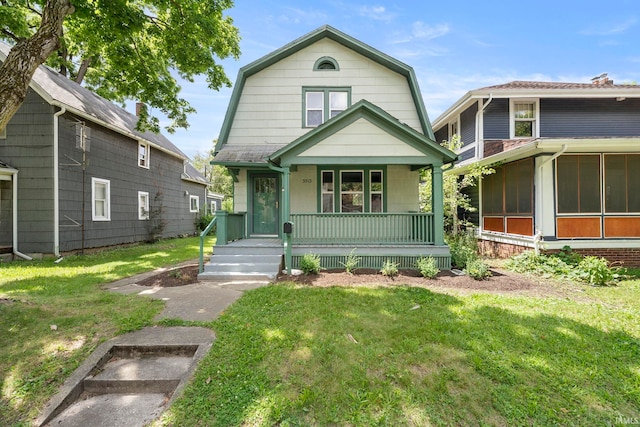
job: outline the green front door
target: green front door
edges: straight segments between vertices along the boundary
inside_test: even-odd
[[[251,186],[252,190],[251,195],[251,234],[258,235],[277,235],[279,223],[279,195],[278,174],[253,174],[251,177]]]

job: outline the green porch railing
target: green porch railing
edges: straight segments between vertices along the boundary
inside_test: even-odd
[[[204,265],[203,261],[204,255],[203,256],[204,250],[204,240],[205,238],[211,230],[216,223],[218,218],[219,217],[215,216],[212,220],[202,232],[201,232],[200,237],[200,241],[199,264],[199,273],[203,272]]]
[[[430,213],[319,213],[317,214],[291,214],[290,218],[293,223],[292,244],[383,244],[434,244],[434,215]]]

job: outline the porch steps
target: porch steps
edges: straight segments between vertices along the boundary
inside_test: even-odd
[[[270,240],[267,242],[259,240],[252,242],[253,238],[244,241],[215,247],[214,254],[208,263],[204,265],[204,271],[198,275],[198,281],[205,281],[224,282],[235,281],[271,281],[275,279],[282,268],[283,258],[283,248],[281,243]]]

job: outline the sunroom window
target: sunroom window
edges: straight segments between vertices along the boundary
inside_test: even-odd
[[[319,187],[320,196],[319,201],[319,210],[323,213],[341,212],[345,213],[356,212],[368,212],[375,213],[384,211],[384,170],[371,170],[367,167],[363,170],[342,170],[337,168],[330,170],[320,170],[319,180],[321,183]]]
[[[303,123],[304,127],[316,127],[347,109],[350,103],[350,93],[348,88],[304,88],[304,116]]]

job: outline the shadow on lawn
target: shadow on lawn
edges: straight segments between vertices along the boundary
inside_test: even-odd
[[[638,382],[639,339],[622,332],[601,330],[563,316],[563,310],[586,310],[597,316],[598,308],[559,300],[536,301],[538,315],[519,314],[519,304],[526,307],[528,300],[497,300],[492,296],[455,297],[417,288],[311,288],[287,286],[272,286],[249,292],[213,324],[218,337],[210,355],[202,363],[193,383],[167,416],[168,423],[177,425],[306,424],[387,424],[442,425],[475,423],[495,425],[552,424],[613,424],[624,418],[639,419],[640,389]]]

